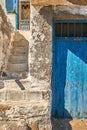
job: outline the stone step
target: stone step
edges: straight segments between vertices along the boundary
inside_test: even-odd
[[[8,64],[11,64],[9,63],[14,64],[25,64],[29,61],[23,60],[14,60],[11,58],[10,60],[9,58]]]
[[[14,59],[9,59],[8,64],[11,64],[9,63],[14,64],[26,64],[28,62],[26,60],[20,61],[21,60],[17,61],[12,60]]]
[[[18,63],[20,64],[15,64],[9,63],[8,66],[8,72],[27,72],[28,71],[28,67],[27,63],[22,63],[24,64]]]
[[[12,42],[12,46],[15,47],[29,47],[29,42],[24,41],[26,40],[22,40],[20,41],[16,41]]]
[[[4,102],[0,102],[0,107],[3,106],[8,106],[6,105],[10,106],[14,106],[12,107],[17,106],[25,107],[30,106],[38,106],[36,105],[41,106],[48,105],[48,102],[44,100],[35,101],[35,100],[30,101],[26,101],[26,102],[23,100],[18,101],[20,102],[16,101],[9,101],[11,102],[8,101]]]
[[[21,55],[26,54],[27,56],[28,52],[28,48],[21,47],[19,48],[13,48],[11,51],[12,56],[14,54],[23,54]]]
[[[28,54],[26,53],[13,53],[12,55],[12,52],[10,56],[12,57],[13,56],[24,56],[28,57]]]
[[[43,96],[42,98],[42,93],[40,92],[34,92],[27,90],[14,90],[16,89],[12,90],[2,90],[2,92],[0,88],[0,102],[9,101],[21,101],[19,100],[25,101],[29,101],[33,100],[37,101],[42,100]],[[22,88],[23,88],[23,87],[22,86]]]
[[[28,61],[28,57],[25,55],[21,55],[23,56],[19,55],[17,56],[11,55],[8,61],[12,63],[26,63]]]
[[[26,90],[24,86],[20,83],[18,85],[19,89],[13,89],[9,88],[11,89],[6,89],[5,87],[2,89],[0,89],[0,103],[3,102],[18,101],[18,102],[22,100],[23,101],[37,101],[44,100],[48,100],[49,95],[48,92],[49,91],[37,90],[33,90],[35,89],[31,90],[33,89]]]
[[[11,101],[18,101],[22,100],[29,101],[33,100],[37,101],[42,100],[49,100],[50,94],[50,88],[46,87],[44,83],[44,86],[42,87],[43,86],[39,87],[31,88],[30,85],[30,81],[29,83],[28,79],[23,79],[19,80],[5,80],[3,81],[4,85],[4,88],[0,89],[0,102]]]
[[[14,56],[12,55],[16,56],[23,55],[23,56],[27,56],[29,54],[25,51],[26,52],[19,52],[13,51],[15,52],[11,52],[11,56]]]

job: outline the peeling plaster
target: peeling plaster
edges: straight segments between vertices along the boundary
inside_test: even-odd
[[[86,16],[87,14],[87,6],[83,7],[85,6],[77,6],[73,7],[67,6],[55,6],[53,7],[54,13],[54,14],[58,15],[63,13],[66,14],[66,13],[76,15],[82,15]]]

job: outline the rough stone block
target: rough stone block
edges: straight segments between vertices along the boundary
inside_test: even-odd
[[[39,130],[38,125],[39,124],[31,124],[30,126],[32,130]]]

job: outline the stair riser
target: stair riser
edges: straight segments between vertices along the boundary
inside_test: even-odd
[[[28,57],[26,56],[11,56],[9,60],[9,62],[20,63],[28,60]]]
[[[25,71],[24,72],[28,70],[28,65],[26,64],[10,64],[8,65],[8,69],[10,72],[14,72],[17,71],[15,72],[20,71],[20,72],[23,71],[21,72]]]
[[[29,53],[26,51],[12,51],[11,54],[14,55],[27,55]]]
[[[12,46],[15,47],[28,47],[29,45],[28,41],[27,43],[24,41],[16,42],[16,41],[12,43]]]
[[[33,92],[25,91],[27,92],[17,91],[13,90],[15,91],[1,91],[0,94],[0,102],[7,101],[14,101],[27,100],[28,101],[33,100],[38,101],[43,99],[42,93],[40,92]]]
[[[25,55],[23,56],[28,55],[27,51],[23,51],[19,52],[16,51],[12,52],[11,51],[11,56],[16,55],[16,56]]]

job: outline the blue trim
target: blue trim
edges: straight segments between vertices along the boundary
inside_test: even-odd
[[[65,22],[70,23],[87,23],[87,20],[55,20],[53,21],[55,25],[55,23],[60,23],[58,22],[63,23],[67,23]]]
[[[60,41],[65,41],[69,42],[71,41],[78,42],[76,41],[81,42],[87,42],[87,37],[56,37],[55,35],[56,43]]]
[[[55,66],[55,58],[54,60],[55,56],[55,44],[54,46],[55,40],[55,31],[56,27],[54,22],[53,21],[52,28],[53,28],[52,35],[52,49],[53,53],[52,60],[52,116],[55,116],[56,112],[55,110],[56,108],[56,96],[55,95],[56,89],[54,81],[55,81],[55,71],[56,73]]]
[[[19,2],[20,1],[16,0],[15,7],[16,5],[16,29],[19,29]]]

